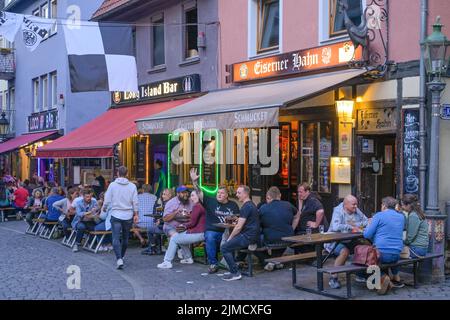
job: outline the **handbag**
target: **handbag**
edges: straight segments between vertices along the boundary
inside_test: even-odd
[[[404,245],[401,253],[400,254],[400,258],[403,259],[409,259],[410,257],[410,248],[406,245]]]
[[[378,249],[377,249],[372,245],[357,245],[354,249],[353,264],[369,266],[374,265],[378,265],[380,257],[380,253]]]

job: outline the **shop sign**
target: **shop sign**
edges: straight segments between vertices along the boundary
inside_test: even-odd
[[[419,190],[419,177],[420,173],[419,169],[420,157],[420,136],[419,113],[419,109],[405,109],[403,112],[403,132],[402,136],[403,148],[403,192],[406,194],[418,194]]]
[[[346,66],[351,60],[362,60],[362,48],[360,47],[355,50],[353,44],[348,41],[325,46],[291,52],[260,59],[237,63],[232,65],[232,78],[235,83],[293,74],[298,74],[306,72],[342,66]]]
[[[444,120],[450,120],[450,104],[443,104],[441,110],[441,118]]]
[[[116,91],[112,93],[112,105],[117,106],[138,103],[156,99],[181,95],[201,92],[200,74],[193,74],[173,79],[146,84],[138,87],[138,92],[122,92]]]
[[[357,131],[360,133],[376,133],[391,132],[395,132],[397,128],[397,121],[396,112],[395,108],[385,108],[383,109],[368,109],[358,110],[357,127]]]
[[[34,132],[40,131],[53,130],[58,129],[58,109],[52,109],[52,110],[36,113],[31,114],[28,118],[28,132]]]

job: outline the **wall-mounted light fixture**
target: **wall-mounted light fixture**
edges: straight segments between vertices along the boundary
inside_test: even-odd
[[[349,123],[353,124],[353,115],[354,101],[352,100],[345,99],[341,99],[336,101],[336,111],[341,123]]]

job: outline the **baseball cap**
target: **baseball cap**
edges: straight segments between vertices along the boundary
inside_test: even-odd
[[[189,190],[185,185],[182,185],[178,187],[177,186],[176,191],[177,193],[186,191],[190,191]]]

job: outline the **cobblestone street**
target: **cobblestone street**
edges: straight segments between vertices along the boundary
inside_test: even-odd
[[[217,275],[205,275],[207,267],[201,264],[185,265],[175,263],[174,268],[169,270],[159,270],[155,266],[162,261],[162,256],[152,257],[140,255],[140,250],[134,242],[127,253],[124,270],[116,271],[113,253],[94,254],[87,252],[72,253],[70,249],[60,244],[60,240],[46,240],[23,234],[27,225],[19,220],[0,223],[0,299],[118,299],[139,300],[143,299],[196,300],[218,299],[222,300],[249,299],[270,299],[293,300],[300,299],[313,300],[326,298],[293,289],[291,285],[291,276],[289,268],[271,273],[259,271],[253,278],[244,277],[241,281],[230,282],[221,281],[222,272]],[[395,290],[387,296],[380,297],[359,284],[354,284],[354,294],[360,299],[450,299],[450,279],[441,285],[423,285],[417,289],[410,287]],[[66,283],[69,276],[66,272],[70,265],[79,266],[81,271],[81,289],[68,289]],[[313,287],[315,283],[314,268],[303,264],[298,271],[298,281],[305,286]],[[346,294],[343,288],[332,293]],[[411,275],[403,275],[406,280],[411,280]]]

